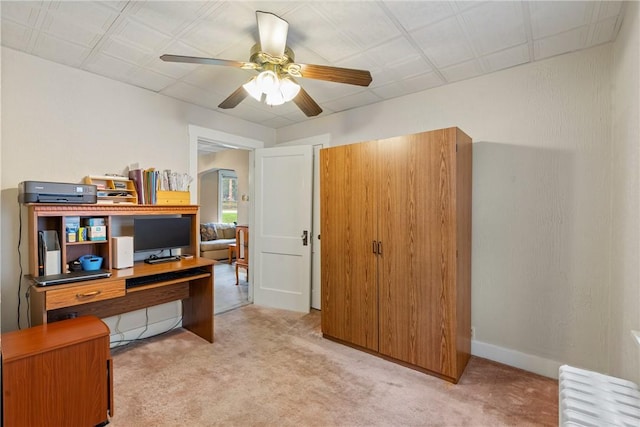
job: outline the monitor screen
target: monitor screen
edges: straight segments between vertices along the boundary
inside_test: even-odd
[[[191,245],[191,217],[159,217],[157,218],[134,218],[134,252],[151,251],[186,247]]]

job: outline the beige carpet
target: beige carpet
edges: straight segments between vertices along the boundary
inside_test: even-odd
[[[214,265],[214,313],[219,314],[241,306],[248,304],[248,283],[246,280],[246,270],[242,269],[239,270],[239,282],[236,286],[235,268],[235,264],[230,265],[225,262]]]
[[[115,415],[111,420],[111,426],[366,426],[557,426],[557,381],[474,357],[457,385],[395,364],[322,338],[320,331],[320,313],[315,311],[308,315],[248,305],[216,316],[215,342],[211,344],[182,329],[113,352],[114,360]]]

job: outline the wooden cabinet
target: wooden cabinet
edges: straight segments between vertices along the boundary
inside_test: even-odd
[[[121,235],[131,235],[133,231],[133,217],[138,216],[186,216],[191,217],[191,244],[185,253],[194,254],[199,254],[198,242],[199,238],[199,209],[197,205],[172,206],[111,204],[70,204],[66,205],[54,204],[34,203],[28,205],[28,236],[29,258],[29,273],[34,276],[40,275],[38,252],[38,232],[45,230],[56,230],[60,239],[61,255],[61,272],[66,272],[67,264],[83,255],[96,255],[103,258],[102,269],[112,269],[112,241],[111,237]],[[66,224],[69,218],[78,218],[81,223],[88,218],[103,218],[106,229],[106,240],[93,240],[70,242],[65,238],[65,232]]]
[[[374,352],[384,357],[457,383],[470,356],[471,139],[456,127],[406,136],[329,148],[321,150],[322,298],[322,329],[324,336]]]
[[[17,426],[92,426],[108,423],[108,415],[113,416],[112,360],[110,356],[108,327],[96,317],[87,316],[2,334],[2,369],[3,425],[8,427]]]
[[[108,176],[87,176],[84,183],[96,185],[97,189],[97,193],[98,203],[103,204],[123,203],[126,204],[137,204],[138,202],[137,192],[134,183],[126,177]]]

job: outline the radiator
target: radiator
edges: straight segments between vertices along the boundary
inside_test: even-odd
[[[592,427],[612,426],[629,427],[640,427],[640,391],[637,384],[629,381],[574,367],[564,365],[559,368],[559,426],[564,427],[573,427],[577,426]]]

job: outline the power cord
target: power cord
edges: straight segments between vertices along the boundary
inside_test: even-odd
[[[154,335],[150,337],[141,338],[143,334],[146,330],[147,325],[145,325],[145,329],[137,338],[131,339],[124,339],[111,342],[111,345],[115,344],[117,345],[110,349],[112,353],[123,350],[135,343],[147,340],[151,338],[155,338],[166,334],[180,327],[183,317],[181,316],[174,325],[167,330],[158,334]]]
[[[21,329],[21,305],[22,283],[23,270],[22,267],[22,257],[20,248],[21,244],[22,230],[22,206],[18,201],[19,230],[19,236],[18,241],[17,250],[19,265],[18,290],[17,318],[18,329]]]

